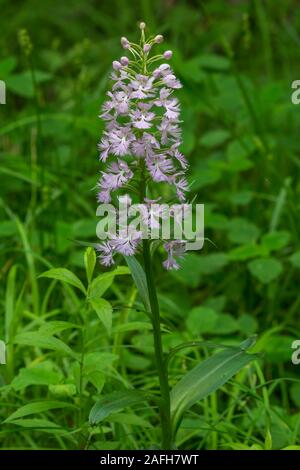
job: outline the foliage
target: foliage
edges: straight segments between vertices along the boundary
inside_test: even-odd
[[[152,352],[152,326],[145,312],[147,293],[141,272],[135,276],[139,283],[137,292],[129,272],[139,267],[120,265],[110,272],[100,267],[91,248],[87,250],[78,239],[91,246],[96,242],[95,188],[98,166],[96,145],[103,127],[97,117],[105,96],[112,59],[120,55],[119,36],[134,37],[137,21],[143,19],[152,30],[165,34],[165,48],[173,49],[172,66],[185,87],[179,92],[183,111],[184,152],[192,166],[189,175],[193,197],[205,206],[205,249],[188,255],[179,271],[167,275],[161,266],[162,252],[155,252],[155,275],[163,321],[163,344],[167,352],[173,399],[185,412],[174,412],[179,423],[175,444],[182,449],[267,449],[300,448],[300,368],[291,363],[293,341],[300,338],[298,284],[300,263],[299,184],[299,140],[300,108],[290,102],[292,81],[300,78],[299,66],[296,60],[299,44],[300,15],[296,0],[237,2],[143,1],[137,7],[131,2],[36,1],[16,2],[1,1],[3,17],[12,19],[2,24],[0,67],[0,77],[7,85],[6,106],[1,105],[0,187],[1,305],[0,340],[5,341],[7,364],[3,365],[3,346],[0,342],[1,447],[7,449],[139,449],[158,445],[157,375]],[[175,393],[193,373],[211,361],[216,365],[235,353],[248,365],[239,371],[234,365],[224,381],[217,375],[214,383],[199,384],[182,403]],[[256,333],[258,342],[250,349],[251,362],[241,343]]]

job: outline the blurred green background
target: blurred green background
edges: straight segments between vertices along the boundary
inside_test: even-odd
[[[76,239],[95,242],[96,207],[95,188],[100,168],[97,147],[103,127],[98,115],[108,87],[111,62],[122,54],[120,36],[137,39],[139,21],[145,21],[149,32],[165,35],[164,49],[173,49],[172,67],[184,85],[179,94],[181,100],[184,143],[182,149],[190,162],[191,197],[205,204],[205,243],[203,251],[187,255],[180,271],[170,274],[163,272],[158,262],[156,275],[164,321],[172,333],[165,337],[166,347],[177,344],[179,340],[201,338],[228,343],[238,342],[252,334],[258,334],[257,351],[264,351],[263,375],[239,376],[240,384],[202,404],[189,419],[188,431],[182,433],[179,445],[186,448],[237,448],[254,444],[267,448],[281,448],[299,443],[300,429],[300,368],[291,363],[292,341],[300,338],[299,320],[300,242],[299,200],[300,148],[299,137],[300,107],[291,103],[291,83],[300,78],[300,9],[296,0],[206,1],[81,1],[33,0],[9,2],[1,0],[0,77],[7,86],[6,105],[0,105],[1,124],[0,133],[0,305],[1,313],[0,338],[7,337],[7,312],[17,312],[17,318],[9,337],[37,327],[35,317],[41,310],[60,320],[75,314],[75,299],[54,283],[49,292],[46,281],[35,277],[50,266],[66,266],[83,278],[83,248],[74,243]],[[17,346],[10,371],[1,368],[3,418],[30,399],[43,399],[54,393],[51,384],[30,383],[23,387],[9,385],[15,376],[40,361],[41,350]],[[115,367],[137,386],[145,385],[155,377],[151,355],[151,335],[133,329],[120,339],[137,349],[126,351]],[[34,425],[15,423],[1,427],[4,447],[55,448],[76,447],[72,439],[37,431]],[[103,431],[112,447],[139,448],[146,436],[139,431],[124,442],[108,425]],[[113,302],[124,300],[131,285],[130,278],[122,276],[105,294]],[[72,384],[72,375],[64,359],[56,352],[44,355],[54,368],[61,367],[61,384]],[[195,359],[192,352],[174,363],[174,377]],[[64,415],[63,424],[54,410],[50,420],[72,428],[72,417]],[[62,339],[78,348],[77,335],[70,333]],[[97,347],[109,346],[109,339],[100,337]],[[139,313],[135,312],[128,320],[140,321]],[[228,407],[234,398],[238,401],[231,412]],[[105,446],[100,438],[96,448]],[[114,322],[120,320],[116,311]],[[114,385],[108,381],[107,390]]]

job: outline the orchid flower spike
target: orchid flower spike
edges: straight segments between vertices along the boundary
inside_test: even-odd
[[[132,43],[125,37],[121,37],[121,46],[133,55],[130,60],[125,56],[113,61],[112,86],[103,105],[101,117],[105,123],[105,128],[99,145],[100,159],[104,164],[98,184],[98,203],[110,203],[114,194],[120,195],[120,190],[128,190],[128,185],[134,188],[142,173],[151,186],[166,184],[170,186],[181,203],[185,202],[188,185],[185,174],[188,166],[186,159],[180,151],[181,140],[180,117],[180,103],[173,93],[182,86],[169,64],[162,61],[171,59],[173,52],[168,50],[161,54],[151,55],[154,45],[163,42],[163,35],[145,38],[145,23],[141,22],[139,26],[141,31],[141,39],[139,44]],[[114,237],[98,245],[100,260],[104,265],[108,266],[114,263],[114,256],[117,252],[127,256],[133,255],[141,243],[141,235],[138,231],[122,236],[122,227],[118,239]],[[167,253],[167,260],[163,263],[166,269],[178,269],[177,257],[181,257],[184,252],[184,245],[182,241],[173,240],[162,244]],[[145,217],[146,222],[150,224],[154,222]],[[131,197],[126,195],[127,201],[131,201]],[[155,217],[156,225],[160,217]]]

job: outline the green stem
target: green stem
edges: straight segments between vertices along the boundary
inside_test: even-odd
[[[170,408],[170,395],[167,368],[164,359],[161,330],[160,321],[160,315],[152,267],[150,248],[150,244],[149,240],[143,240],[143,251],[144,265],[146,276],[150,302],[152,317],[154,344],[155,356],[156,364],[159,380],[161,396],[160,411],[162,430],[162,449],[169,450],[172,448],[172,434]]]
[[[170,395],[167,364],[164,358],[161,330],[159,305],[158,302],[154,277],[153,272],[151,255],[150,250],[150,239],[143,239],[143,258],[147,284],[151,312],[151,317],[153,332],[155,360],[158,374],[160,389],[160,413],[162,432],[162,449],[167,450],[172,449],[172,428],[170,406]],[[143,203],[146,196],[147,188],[145,169],[145,162],[141,159],[140,168],[141,173],[140,184],[140,202]],[[147,73],[147,56],[143,54],[142,66],[144,75]],[[145,42],[144,31],[142,31],[142,47]]]

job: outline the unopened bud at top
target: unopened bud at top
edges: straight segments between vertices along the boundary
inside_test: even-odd
[[[156,37],[155,35],[154,42],[158,44],[163,42],[164,39],[162,35],[157,35]]]
[[[121,37],[121,44],[124,49],[129,49],[130,45],[130,44],[127,38],[125,37]]]
[[[168,50],[163,53],[163,57],[167,60],[171,59],[171,58],[173,54],[174,53],[170,50]]]
[[[146,26],[145,22],[140,22],[139,27],[141,30],[144,30]]]
[[[151,45],[149,44],[145,44],[143,48],[144,53],[148,53],[150,51],[151,47]]]
[[[123,66],[127,66],[129,62],[129,60],[126,56],[122,56],[120,60],[121,65]]]
[[[120,62],[118,61],[113,61],[112,66],[113,64],[113,69],[115,70],[119,70],[122,66]]]

